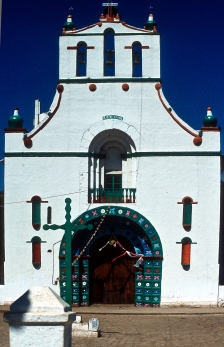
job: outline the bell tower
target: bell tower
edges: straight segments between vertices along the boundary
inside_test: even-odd
[[[153,18],[153,14],[150,14],[148,20],[145,24],[144,28],[136,28],[121,21],[120,16],[116,7],[119,4],[110,2],[108,3],[103,3],[104,11],[100,16],[98,23],[89,26],[79,30],[74,29],[76,28],[71,15],[69,15],[60,36],[60,46],[59,79],[64,81],[81,79],[112,78],[160,78],[160,36],[157,31],[157,25]]]

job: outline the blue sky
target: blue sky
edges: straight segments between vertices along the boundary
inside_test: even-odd
[[[223,19],[224,5],[223,1],[203,0],[119,0],[118,10],[122,17],[122,20],[133,26],[143,27],[150,13],[154,13],[154,19],[157,23],[157,28],[161,36],[161,70],[163,91],[169,103],[179,116],[193,128],[198,129],[203,125],[202,121],[208,106],[212,106],[213,114],[218,118],[218,125],[222,127],[224,122],[223,115],[224,109],[223,105],[224,91],[223,75],[224,71],[224,38]],[[24,119],[24,127],[31,131],[34,114],[34,100],[40,98],[42,112],[48,111],[54,95],[58,80],[58,38],[68,14],[72,14],[77,29],[98,22],[99,16],[103,12],[102,1],[92,1],[88,0],[81,2],[70,0],[57,1],[49,0],[2,0],[2,10],[0,62],[0,159],[4,158],[4,129],[7,125],[7,120],[13,113],[14,107],[19,107],[19,113]],[[0,190],[3,190],[3,166],[0,162]],[[222,152],[223,150],[224,139],[222,134]]]

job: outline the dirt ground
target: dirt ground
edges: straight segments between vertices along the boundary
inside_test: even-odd
[[[131,346],[170,347],[212,347],[210,346],[220,347],[224,346],[224,314],[214,314],[168,315],[146,315],[136,314],[132,315],[128,314],[117,315],[108,313],[110,314],[101,314],[97,317],[100,321],[100,326],[102,333],[100,338],[83,338],[81,337],[73,338],[72,347],[78,346],[81,347],[106,347],[110,346],[115,347]],[[0,312],[0,347],[9,347],[9,342],[8,325],[2,321],[3,312]],[[87,323],[89,318],[93,318],[94,314],[82,314],[83,321]],[[41,336],[40,338],[40,347],[41,345]]]
[[[102,333],[102,337],[95,339],[84,338],[73,338],[72,347],[76,346],[83,347],[89,346],[92,347],[110,346],[115,347],[131,346],[164,347],[212,347],[210,346],[220,347],[224,347],[224,319],[223,315],[212,315],[170,316],[127,315],[119,316],[113,315],[99,316]],[[87,316],[83,315],[83,320],[87,322]]]

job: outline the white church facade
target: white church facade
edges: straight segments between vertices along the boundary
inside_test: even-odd
[[[155,307],[166,305],[216,305],[219,297],[220,187],[220,129],[209,107],[201,130],[194,130],[177,115],[163,95],[160,72],[160,37],[151,14],[144,29],[136,28],[121,21],[115,8],[108,7],[97,23],[76,31],[70,15],[64,26],[59,43],[59,81],[49,113],[40,113],[40,104],[36,101],[34,128],[29,133],[23,126],[22,119],[16,109],[5,132],[5,284],[0,286],[0,295],[2,302],[12,302],[33,285],[50,286],[66,301],[71,291],[72,306],[85,306],[94,303],[117,304],[132,304],[136,306]],[[71,262],[66,257],[67,249],[64,224],[71,214]]]

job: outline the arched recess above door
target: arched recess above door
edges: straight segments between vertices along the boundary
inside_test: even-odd
[[[161,259],[163,256],[163,251],[161,241],[159,235],[154,227],[147,218],[138,212],[128,207],[116,206],[111,206],[108,215],[104,218],[116,217],[125,218],[129,223],[131,222],[138,225],[150,241],[152,247],[151,252],[152,250],[152,257],[159,258]],[[72,222],[74,225],[87,224],[93,223],[93,226],[96,230],[97,224],[95,226],[94,222],[98,219],[103,217],[108,208],[107,204],[99,207],[89,210],[83,213]],[[60,252],[61,257],[65,253],[62,253],[63,249],[64,249],[62,245],[64,242],[64,237],[63,235]],[[90,233],[91,235],[95,232],[94,228]],[[73,239],[76,234],[78,232],[73,232]]]
[[[106,130],[119,130],[129,136],[135,144],[136,148],[135,151],[139,150],[140,133],[139,132],[135,127],[123,121],[116,119],[107,119],[105,120],[101,120],[93,124],[83,133],[82,138],[80,144],[80,150],[89,150],[91,142],[92,142],[95,137],[96,137],[102,132]]]
[[[90,143],[88,151],[96,156],[95,158],[89,157],[89,166],[88,170],[89,174],[89,187],[88,202],[93,203],[111,203],[113,202],[118,203],[135,202],[136,184],[136,158],[131,158],[126,155],[136,152],[136,145],[132,138],[125,132],[118,129],[107,129],[97,134]]]

